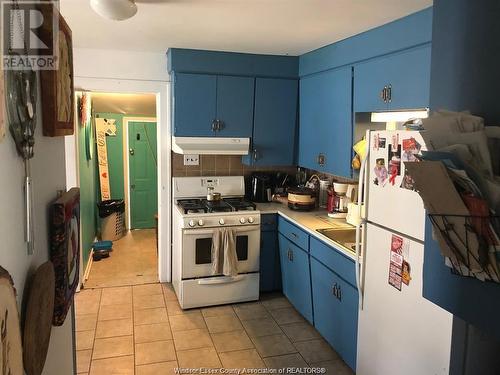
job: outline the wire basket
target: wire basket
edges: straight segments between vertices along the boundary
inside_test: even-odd
[[[483,281],[492,281],[500,283],[500,216],[449,215],[439,214],[428,214],[433,225],[435,232],[434,232],[440,246],[442,255],[446,257],[445,264],[451,268],[453,273],[463,276],[476,278]]]

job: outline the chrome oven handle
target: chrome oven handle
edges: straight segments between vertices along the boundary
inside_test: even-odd
[[[225,284],[237,282],[243,280],[244,276],[242,275],[238,275],[236,276],[229,276],[210,278],[203,278],[198,280],[198,284],[201,285],[206,285]]]

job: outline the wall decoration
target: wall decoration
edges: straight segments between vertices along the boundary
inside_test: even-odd
[[[78,188],[72,188],[53,203],[51,209],[50,248],[50,258],[54,266],[55,272],[55,302],[54,309],[53,324],[59,326],[63,324],[67,313],[72,302],[78,283],[79,278],[80,246],[79,234],[80,220],[80,193]]]
[[[37,80],[36,73],[30,69],[23,70],[9,70],[5,71],[6,91],[7,100],[6,105],[10,133],[14,140],[18,154],[23,158],[25,165],[25,182],[24,186],[25,194],[25,240],[27,244],[27,253],[32,255],[34,248],[33,198],[32,193],[30,159],[34,156],[35,134],[35,130],[37,118]]]
[[[41,75],[43,127],[43,135],[52,137],[57,136],[73,135],[74,131],[74,93],[73,70],[72,39],[72,32],[61,14],[58,14],[59,26],[58,40],[56,42],[56,49],[58,61],[58,70],[42,70]],[[52,33],[52,30],[42,29],[41,33]]]
[[[0,267],[0,370],[2,374],[23,374],[23,357],[19,316],[16,298],[16,292],[14,288],[12,279],[10,275],[4,268]]]
[[[41,375],[44,367],[49,346],[54,310],[55,286],[55,276],[53,264],[49,261],[41,265],[37,270],[29,285],[29,289],[24,295],[28,295],[24,320],[23,343],[23,355],[24,367],[27,375]]]
[[[95,120],[96,124],[97,144],[97,151],[98,159],[99,173],[101,196],[102,201],[111,199],[109,176],[108,161],[107,150],[106,137],[108,133],[116,135],[116,127],[114,119],[96,118]]]
[[[5,137],[5,106],[4,83],[4,71],[0,69],[0,143]]]

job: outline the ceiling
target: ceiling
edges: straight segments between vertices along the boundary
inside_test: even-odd
[[[170,47],[285,55],[299,55],[397,19],[432,5],[432,0],[136,0],[139,12],[129,20],[121,21],[113,21],[101,18],[91,10],[88,0],[60,0],[60,10],[73,32],[73,43],[75,47],[105,49],[159,52],[163,53]]]
[[[104,112],[117,113],[129,115],[141,115],[153,117],[156,117],[156,95],[152,94],[129,94],[107,93],[102,93],[92,92],[91,94],[93,109],[96,112]]]

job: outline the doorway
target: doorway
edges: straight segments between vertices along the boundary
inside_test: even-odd
[[[131,230],[155,228],[156,224],[158,202],[157,197],[157,145],[156,128],[157,124],[155,119],[139,119],[125,119],[125,128],[128,134],[128,156],[129,190],[130,224],[129,226]]]
[[[83,282],[85,288],[101,288],[144,284],[158,282],[158,233],[157,229],[158,207],[158,150],[157,137],[156,94],[135,94],[96,92],[77,92],[77,100],[80,108],[86,107],[89,120],[85,122],[80,114],[77,135],[80,189],[84,208],[81,213],[82,247],[82,259],[86,272]],[[92,247],[96,240],[113,241],[112,250],[107,257],[100,257],[98,251]],[[106,212],[96,207],[105,205],[109,199],[116,203],[121,209],[116,212]],[[122,228],[124,224],[126,230],[121,235],[115,228]]]

